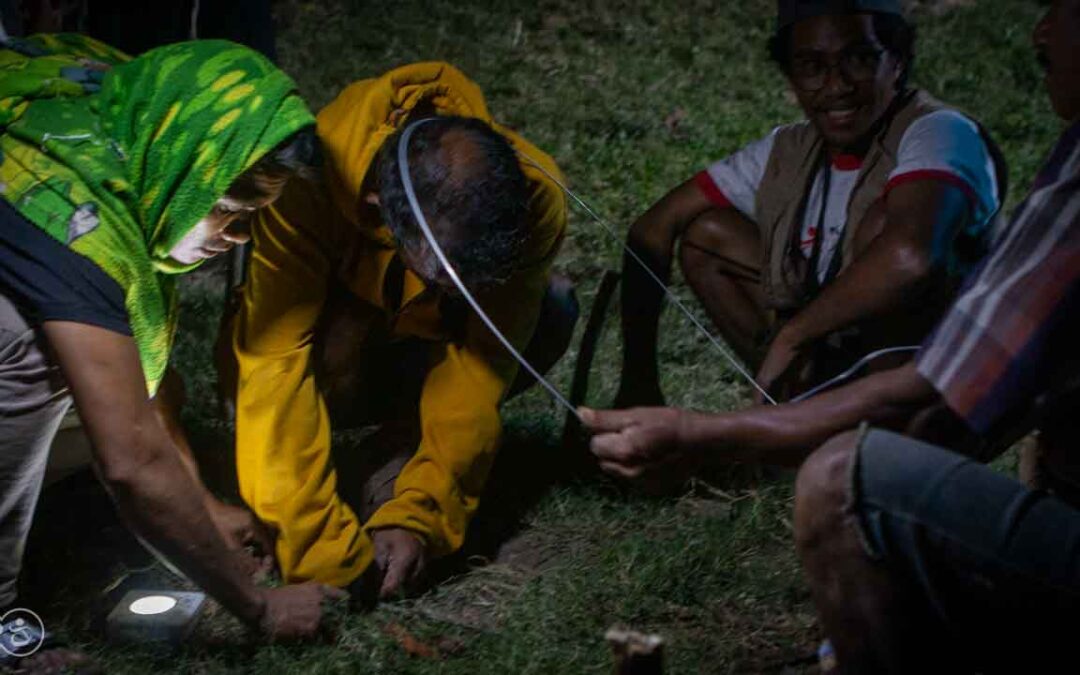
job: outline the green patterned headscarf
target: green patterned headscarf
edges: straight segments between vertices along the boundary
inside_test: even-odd
[[[159,48],[133,59],[87,37],[64,35],[40,36],[0,45],[0,194],[25,217],[71,249],[91,259],[123,288],[130,325],[138,347],[150,395],[154,394],[165,370],[177,321],[173,275],[193,269],[168,258],[168,252],[207,214],[239,175],[282,141],[314,121],[289,78],[253,50],[223,41],[194,41]]]

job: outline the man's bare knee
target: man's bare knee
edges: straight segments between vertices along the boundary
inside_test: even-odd
[[[702,240],[715,241],[718,237],[701,236],[700,231],[704,229],[710,229],[714,226],[703,220],[704,215],[690,222],[679,242],[678,260],[684,275],[689,278],[700,274],[703,268],[714,257],[703,249]]]
[[[718,268],[731,273],[755,276],[760,254],[759,236],[755,225],[734,209],[711,209],[702,213],[688,224],[680,240],[679,261],[684,275],[691,278],[709,270]]]
[[[800,553],[807,554],[817,549],[825,538],[841,534],[844,530],[844,511],[849,497],[850,469],[859,435],[857,431],[849,431],[833,437],[808,457],[799,470],[796,483],[794,523],[796,545]]]
[[[733,248],[737,225],[733,225],[730,216],[724,212],[731,209],[708,209],[692,220],[686,227],[680,240],[680,262],[684,270],[695,267],[711,259],[728,254],[729,249]]]

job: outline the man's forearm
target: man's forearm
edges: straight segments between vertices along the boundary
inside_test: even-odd
[[[781,331],[781,339],[788,339],[793,347],[800,348],[833,332],[867,319],[897,310],[923,290],[930,275],[929,264],[921,254],[905,243],[884,241],[856,261],[808,305],[787,323]]]
[[[840,329],[866,319],[896,311],[919,296],[933,278],[934,269],[941,266],[934,253],[934,248],[948,247],[970,217],[970,204],[964,192],[957,187],[932,180],[923,180],[898,186],[887,195],[883,224],[877,225],[873,218],[863,223],[862,227],[881,227],[880,233],[868,243],[852,264],[786,325],[778,337],[797,349]]]
[[[756,407],[729,414],[695,413],[688,421],[684,432],[685,442],[702,449],[709,461],[758,463],[791,466],[796,466],[816,447],[835,434],[865,422],[894,426],[904,424],[911,415],[937,400],[937,392],[917,372],[911,363],[902,367],[868,376],[846,386],[820,395],[801,403]]]

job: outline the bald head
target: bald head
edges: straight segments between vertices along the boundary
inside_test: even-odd
[[[515,267],[526,233],[526,182],[515,153],[508,141],[479,119],[458,117],[438,117],[416,127],[410,139],[408,151],[409,173],[421,208],[439,243],[466,283],[471,286],[496,283],[509,277]],[[398,149],[402,134],[401,130],[385,142],[379,157],[379,201],[382,215],[401,247],[405,261],[420,276],[433,281],[438,279],[440,270],[412,214],[401,182]]]

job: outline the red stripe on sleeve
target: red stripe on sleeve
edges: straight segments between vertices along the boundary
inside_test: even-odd
[[[897,186],[921,180],[934,180],[951,185],[959,189],[975,204],[978,200],[978,195],[969,182],[953,173],[942,170],[927,169],[923,170],[916,170],[895,176],[888,181],[884,190],[885,195]]]
[[[718,208],[728,208],[732,207],[732,203],[718,186],[709,174],[707,170],[704,170],[695,175],[694,180],[696,184],[701,191],[709,200],[712,204]]]

